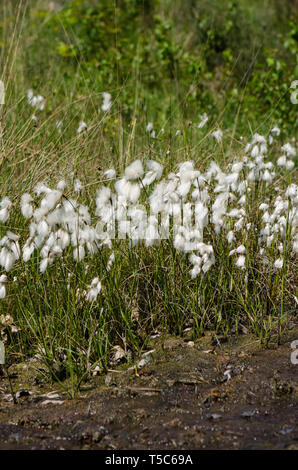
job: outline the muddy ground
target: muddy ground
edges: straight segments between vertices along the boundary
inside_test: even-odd
[[[43,383],[39,380],[40,370],[38,363],[34,361],[10,366],[9,370],[18,399],[18,404],[13,404],[7,379],[3,374],[0,378],[0,449],[103,449],[107,450],[128,449],[298,449],[298,384],[297,380],[298,366],[291,362],[291,342],[298,338],[298,329],[295,325],[281,345],[263,349],[255,337],[245,335],[228,340],[208,335],[195,342],[169,337],[161,344],[160,337],[153,340],[150,348],[154,351],[145,355],[138,369],[122,365],[104,376],[97,376],[84,385],[76,398],[70,399],[68,394],[56,384]]]

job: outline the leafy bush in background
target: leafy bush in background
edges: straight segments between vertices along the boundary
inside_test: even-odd
[[[28,79],[33,87],[43,77],[46,82],[49,71],[47,64],[54,60],[59,74],[63,69],[65,86],[72,81],[74,72],[81,71],[79,87],[94,89],[122,87],[125,105],[123,110],[129,118],[133,108],[136,80],[139,88],[139,98],[143,98],[149,108],[148,92],[152,95],[157,117],[170,106],[170,97],[178,97],[183,118],[192,118],[194,112],[223,112],[226,118],[241,105],[247,119],[253,120],[257,113],[268,113],[267,118],[281,122],[285,117],[288,124],[292,127],[296,120],[296,111],[290,100],[289,86],[297,74],[298,41],[295,21],[295,2],[286,1],[260,2],[206,0],[202,1],[134,0],[118,0],[114,2],[107,0],[69,0],[56,5],[54,10],[40,8],[40,3],[30,10],[26,28],[32,35],[29,45],[25,52]]]

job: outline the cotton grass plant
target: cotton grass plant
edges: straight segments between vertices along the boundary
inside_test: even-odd
[[[296,150],[293,143],[279,143],[276,127],[266,137],[255,133],[234,155],[215,157],[225,152],[222,129],[207,132],[199,122],[198,132],[206,132],[207,139],[201,134],[206,154],[212,148],[212,156],[203,160],[197,147],[188,146],[187,160],[180,162],[179,145],[190,137],[186,132],[176,135],[168,162],[165,149],[162,156],[159,147],[169,148],[169,135],[165,129],[160,139],[150,135],[145,154],[159,157],[158,161],[144,156],[135,160],[127,154],[130,164],[114,163],[113,167],[101,168],[95,182],[87,165],[72,163],[71,171],[65,172],[67,152],[55,177],[56,161],[50,161],[53,170],[39,175],[37,162],[32,163],[31,176],[22,192],[16,183],[17,193],[3,194],[0,201],[1,241],[0,262],[2,270],[0,281],[1,314],[10,313],[18,330],[16,334],[9,334],[10,352],[24,358],[36,355],[44,362],[54,380],[62,380],[69,376],[77,386],[96,369],[104,372],[108,369],[113,348],[120,345],[128,360],[134,360],[146,346],[152,335],[169,333],[182,335],[185,329],[191,327],[194,339],[208,331],[228,335],[251,330],[264,345],[275,336],[278,340],[295,312],[295,274],[298,246],[297,223],[298,187],[294,182]],[[81,146],[88,145],[89,126],[80,121],[76,132]],[[103,95],[103,105],[107,110],[100,122],[105,126],[112,118],[111,95]],[[131,129],[125,144],[131,147],[133,137]],[[148,134],[148,124],[138,133]],[[33,106],[31,93],[27,105]],[[43,100],[39,98],[35,105],[39,107]],[[33,181],[42,175],[43,180]],[[89,185],[87,170],[91,178]]]
[[[11,45],[2,78],[6,86],[6,99],[1,111],[0,281],[0,317],[9,363],[36,358],[43,363],[52,379],[62,382],[69,377],[73,391],[94,372],[104,373],[110,368],[115,347],[121,347],[122,359],[133,363],[156,336],[190,334],[193,340],[208,332],[226,336],[251,332],[264,346],[271,340],[279,340],[295,315],[297,307],[297,214],[298,196],[296,163],[297,142],[266,116],[255,130],[238,126],[238,116],[227,124],[222,109],[218,115],[198,112],[190,122],[184,112],[187,95],[180,99],[165,95],[165,102],[170,102],[170,113],[157,120],[154,110],[158,100],[144,94],[136,71],[125,84],[83,93],[79,85],[85,78],[79,67],[71,89],[66,89],[61,77],[38,86],[26,82],[23,77],[19,49],[20,36],[14,30],[6,32],[11,36]],[[134,91],[133,111],[127,120],[125,112],[128,86]],[[56,77],[56,65],[49,63],[49,77]],[[20,22],[25,21],[19,9]]]

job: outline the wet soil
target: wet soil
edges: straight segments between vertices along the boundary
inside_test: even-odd
[[[31,361],[25,364],[11,365],[9,370],[19,403],[13,404],[7,379],[3,374],[0,378],[0,449],[149,449],[298,449],[298,365],[291,362],[291,341],[298,339],[298,329],[295,325],[281,345],[263,349],[255,337],[247,335],[232,339],[217,338],[207,335],[194,343],[185,339],[168,337],[162,343],[159,337],[151,342],[152,352],[145,355],[139,367],[117,367],[104,376],[93,377],[73,400],[60,386],[38,383],[38,363]]]

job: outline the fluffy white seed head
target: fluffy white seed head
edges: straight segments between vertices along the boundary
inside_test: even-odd
[[[135,180],[141,178],[142,178],[144,172],[142,163],[140,160],[136,160],[125,169],[125,178],[128,180]]]

